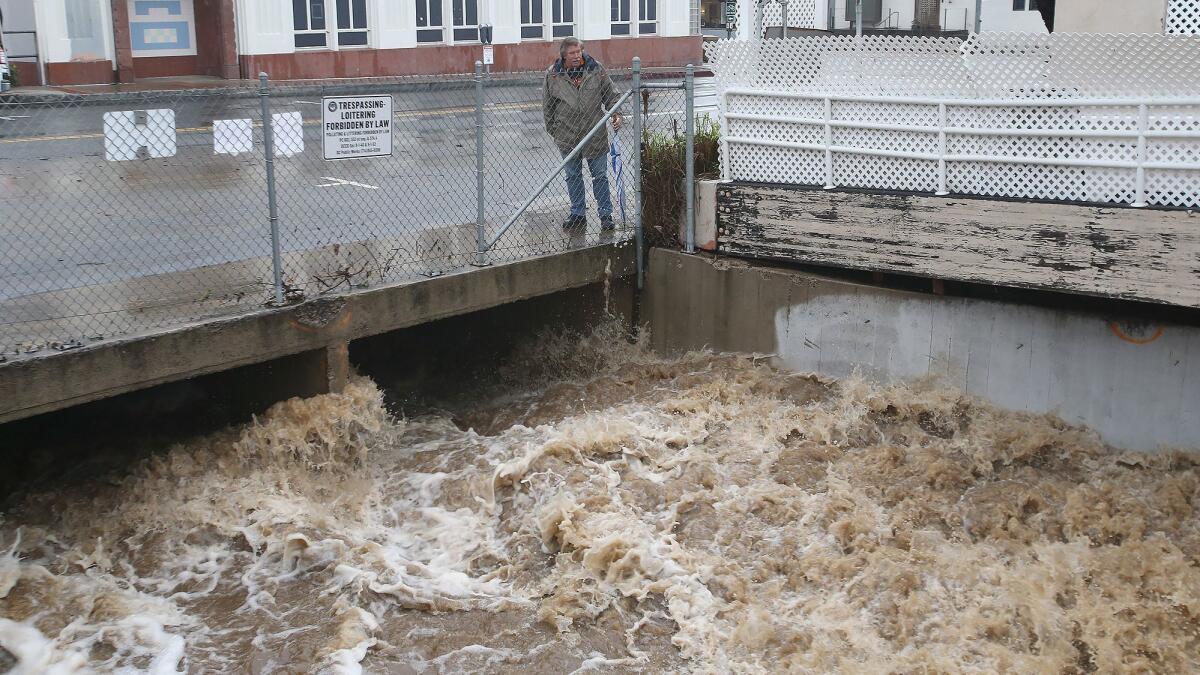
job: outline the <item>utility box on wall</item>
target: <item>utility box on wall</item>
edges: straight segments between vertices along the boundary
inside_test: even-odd
[[[882,0],[861,0],[862,10],[862,18],[864,25],[871,24],[878,24],[882,19]],[[845,15],[845,19],[853,23],[856,19],[856,7],[855,0],[846,0]]]

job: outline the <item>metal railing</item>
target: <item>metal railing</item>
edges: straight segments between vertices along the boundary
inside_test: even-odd
[[[606,112],[604,118],[625,110],[632,110],[632,136],[644,147],[647,133],[679,134],[678,123],[681,114],[684,125],[683,136],[685,140],[684,250],[690,253],[695,252],[695,177],[694,173],[695,107],[695,67],[691,64],[687,65],[681,82],[643,82],[640,58],[633,59],[631,88]],[[564,170],[598,132],[606,127],[606,120],[602,117],[564,158],[562,162],[507,220],[491,240],[480,239],[479,257],[482,262],[487,251],[493,247]],[[644,254],[645,242],[641,219],[642,209],[642,178],[641,166],[643,151],[632,153],[632,174],[635,201],[633,230],[638,262],[637,269],[639,290],[644,284]],[[665,111],[656,108],[651,112],[651,95],[657,93],[682,92],[683,103],[676,109],[678,101],[667,102]],[[640,101],[630,101],[636,91]]]
[[[568,166],[572,162],[579,156],[601,129],[605,129],[611,115],[630,99],[635,90],[631,88],[619,97],[611,110],[606,110],[601,117],[566,156],[554,171],[550,173],[538,189],[534,191],[519,209],[513,214],[489,241],[484,235],[482,178],[480,182],[478,231],[479,235],[478,242],[479,246],[478,253],[481,258],[505,235],[534,202]],[[638,73],[638,65],[635,60],[634,72]],[[635,183],[640,178],[634,170]],[[635,83],[640,75],[635,74]],[[479,174],[482,176],[482,167]]]

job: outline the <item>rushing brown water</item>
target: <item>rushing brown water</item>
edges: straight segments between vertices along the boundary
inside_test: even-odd
[[[1113,453],[1087,432],[1050,418],[1006,412],[931,385],[877,386],[853,377],[839,382],[776,370],[759,358],[701,353],[664,361],[603,332],[586,340],[544,342],[510,372],[534,368],[567,376],[457,413],[393,420],[373,382],[359,378],[344,394],[280,403],[254,423],[165,451],[116,480],[34,495],[0,521],[0,665],[21,673],[133,670],[152,672],[854,672],[1180,672],[1200,670],[1200,457],[1181,453]]]

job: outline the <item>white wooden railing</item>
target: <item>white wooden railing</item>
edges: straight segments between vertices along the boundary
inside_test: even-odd
[[[739,166],[737,179],[820,184],[831,189],[839,185],[892,188],[892,179],[879,173],[895,172],[895,166],[839,177],[836,168],[840,155],[851,155],[908,160],[919,174],[932,174],[915,189],[941,194],[973,192],[952,179],[951,166],[962,163],[974,164],[977,171],[998,164],[1026,167],[1066,167],[1106,171],[1097,186],[1111,184],[1114,170],[1129,172],[1128,198],[1089,191],[1088,172],[1078,173],[1075,194],[1041,195],[1049,198],[1094,201],[1126,201],[1137,208],[1153,203],[1192,206],[1200,195],[1200,164],[1194,148],[1189,161],[1151,159],[1151,148],[1162,143],[1158,157],[1172,156],[1171,147],[1182,141],[1200,141],[1200,124],[1175,129],[1171,123],[1182,118],[1181,111],[1200,111],[1200,97],[1135,102],[1123,99],[1075,99],[1065,102],[1056,100],[1000,99],[965,100],[919,97],[825,95],[729,87],[721,94],[727,133],[723,136],[723,178],[734,178],[730,160],[744,150],[738,146],[804,151],[822,154],[822,174],[804,171],[805,162],[796,166],[795,181],[780,181],[767,167]],[[955,125],[949,120],[968,118],[981,107],[1003,111],[1013,120],[1029,119],[1023,113],[1034,109],[1055,110],[1054,120],[1069,117],[1082,122],[1073,128],[1049,127],[1044,128]],[[740,108],[760,108],[743,100],[754,98],[811,102],[821,114],[817,116],[740,112]],[[1015,146],[1056,146],[1056,153],[990,153],[982,139],[1016,139]],[[837,130],[862,130],[878,132],[876,146],[834,141]],[[911,114],[895,121],[861,121],[886,116],[872,114],[872,106],[904,106]],[[1148,195],[1147,172],[1185,172],[1193,175],[1181,181],[1151,181]],[[1031,196],[1030,186],[1012,185],[1010,190],[996,189],[993,194],[1016,197]],[[845,109],[861,119],[838,119],[833,110]],[[798,129],[795,137],[783,130],[772,130],[768,125],[784,125]],[[783,140],[788,137],[819,138],[819,142]],[[1173,185],[1191,192],[1174,195]],[[934,119],[934,124],[911,123],[915,120]],[[930,164],[929,171],[921,171],[920,163]],[[1105,128],[1094,128],[1101,119]]]
[[[718,90],[722,133],[722,172],[727,179],[775,183],[849,187],[944,194],[954,193],[1045,200],[1187,207],[1200,206],[1200,38],[1158,35],[994,35],[973,36],[966,44],[940,38],[877,38],[811,37],[711,45],[708,50]]]

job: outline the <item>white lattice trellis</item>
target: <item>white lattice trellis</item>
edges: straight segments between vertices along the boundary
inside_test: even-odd
[[[1171,34],[1195,36],[1200,34],[1200,0],[1168,0],[1165,24],[1165,32]]]
[[[1077,201],[1200,206],[1200,38],[1162,35],[985,34],[961,43],[955,39],[898,36],[809,37],[747,42],[721,41],[708,47],[709,60],[716,75],[724,120],[722,164],[726,177],[743,180]]]
[[[810,29],[816,27],[816,2],[812,0],[788,0],[787,5],[787,20],[789,28],[801,28]],[[783,27],[783,0],[770,0],[761,7],[762,19],[760,26],[764,32],[768,27]]]

